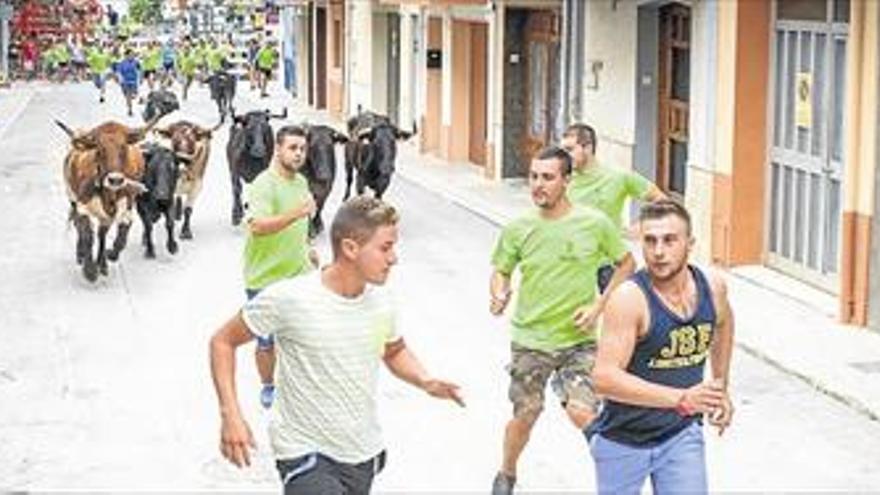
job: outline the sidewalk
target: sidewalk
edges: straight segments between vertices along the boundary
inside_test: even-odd
[[[744,266],[727,270],[730,297],[736,320],[736,344],[739,350],[749,353],[789,374],[799,377],[818,390],[844,403],[875,420],[880,420],[880,334],[869,330],[842,325],[835,321],[836,299],[765,267],[759,266]],[[431,155],[419,154],[414,139],[398,148],[397,172],[399,176],[436,193],[496,225],[502,225],[530,207],[531,203],[524,181],[493,182],[483,177],[478,166],[460,163],[451,163]],[[325,112],[304,107],[300,102],[290,103],[291,99],[275,94],[289,105],[296,122],[298,114],[311,123],[327,123],[343,131],[342,122],[333,122]]]

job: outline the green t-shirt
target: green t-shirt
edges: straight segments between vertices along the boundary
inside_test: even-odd
[[[248,233],[244,251],[244,267],[245,287],[249,289],[260,289],[281,279],[294,276],[310,270],[312,266],[308,258],[308,218],[300,218],[282,230],[273,234],[258,236]],[[291,179],[283,178],[271,164],[268,169],[261,173],[246,189],[247,209],[247,219],[263,218],[280,214],[305,203],[310,194],[306,180],[300,173]]]
[[[94,48],[88,52],[86,60],[91,72],[98,75],[103,75],[109,71],[112,61],[111,57],[109,53],[99,48]]]
[[[145,50],[142,60],[143,60],[143,71],[158,71],[162,65],[162,53],[161,48],[157,47],[155,48],[149,48]]]
[[[256,63],[259,68],[265,70],[271,70],[276,66],[278,53],[276,49],[272,47],[267,46],[260,49],[256,56]]]
[[[193,76],[196,72],[198,63],[196,55],[192,49],[179,53],[177,60],[178,67],[183,74],[187,76]]]
[[[492,263],[497,271],[510,276],[517,266],[522,274],[513,319],[512,341],[516,344],[529,349],[551,351],[565,348],[587,341],[596,341],[595,331],[588,335],[577,329],[574,323],[574,312],[578,307],[592,303],[596,300],[597,269],[605,259],[620,260],[627,251],[618,231],[605,215],[593,209],[574,206],[570,212],[561,218],[553,220],[544,219],[535,211],[512,222],[503,229],[492,257]]]
[[[568,197],[572,203],[582,206],[591,206],[606,214],[611,221],[621,230],[623,222],[622,215],[626,199],[631,197],[641,199],[646,195],[652,184],[649,180],[634,172],[605,166],[600,164],[583,171],[573,171],[567,193]]]
[[[69,63],[71,59],[71,56],[67,46],[63,44],[60,44],[55,46],[55,60],[59,63]]]
[[[223,61],[227,58],[227,50],[221,46],[222,47],[210,48],[207,53],[206,60],[209,71],[214,72],[221,70],[223,65]]]

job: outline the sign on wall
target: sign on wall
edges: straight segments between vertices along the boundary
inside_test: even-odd
[[[795,85],[795,118],[796,126],[801,128],[808,129],[812,128],[812,100],[813,82],[812,73],[808,72],[800,72],[796,74]]]

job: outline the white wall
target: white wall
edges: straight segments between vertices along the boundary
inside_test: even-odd
[[[349,114],[355,114],[359,104],[366,110],[372,108],[373,59],[372,26],[372,6],[370,2],[358,2],[348,2],[350,16],[346,23],[350,38],[347,44],[349,49],[346,55],[349,81],[347,94],[348,102],[347,109]]]
[[[612,2],[608,1],[589,1],[585,10],[585,36],[584,113],[584,121],[595,128],[599,137],[597,153],[600,160],[613,166],[631,167],[635,130],[635,89],[637,46],[637,3],[633,1]],[[597,89],[589,88],[592,78],[591,61],[600,61],[603,67],[599,72]]]
[[[370,109],[378,113],[387,115],[388,111],[387,99],[388,87],[387,75],[388,73],[388,61],[387,57],[388,43],[388,16],[384,13],[377,13],[372,16],[372,70],[373,74],[372,83],[372,99]]]

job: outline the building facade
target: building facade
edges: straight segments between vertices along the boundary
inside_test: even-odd
[[[523,176],[530,158],[541,146],[557,141],[566,124],[579,120],[593,125],[598,133],[597,153],[601,162],[642,173],[671,195],[682,199],[693,212],[699,259],[727,266],[762,265],[837,297],[840,322],[880,327],[880,276],[880,232],[876,224],[880,198],[878,165],[878,93],[880,2],[851,0],[591,0],[329,0],[311,3],[322,28],[310,31],[314,46],[312,87],[314,103],[345,117],[363,108],[387,114],[404,129],[418,128],[420,149],[454,162],[478,166],[492,181]],[[341,72],[331,84],[330,66]],[[336,6],[336,22],[328,11]]]

